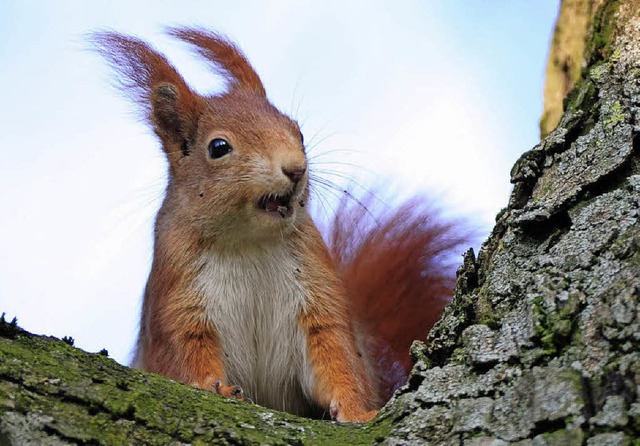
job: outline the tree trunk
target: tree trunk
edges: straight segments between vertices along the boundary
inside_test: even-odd
[[[563,105],[564,98],[580,79],[583,70],[586,66],[585,53],[585,47],[594,15],[603,2],[602,0],[564,0],[561,6],[554,31],[553,40],[549,53],[546,71],[546,81],[544,91],[544,108],[540,123],[541,138],[546,137],[558,124],[564,112]]]
[[[557,128],[516,163],[511,173],[514,189],[507,207],[497,216],[497,225],[476,258],[469,250],[460,269],[454,299],[425,343],[415,343],[411,350],[416,363],[408,384],[397,393],[376,421],[369,425],[339,425],[326,421],[308,420],[221,398],[157,376],[122,367],[103,355],[85,353],[59,340],[30,335],[11,324],[0,320],[0,445],[123,444],[327,444],[562,445],[638,445],[640,429],[640,136],[640,2],[636,0],[591,0],[587,23],[592,23],[590,34],[576,33],[586,50],[581,78],[564,103],[566,110]],[[554,45],[575,45],[562,39],[554,39]]]

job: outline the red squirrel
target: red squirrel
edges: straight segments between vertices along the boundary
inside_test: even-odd
[[[168,161],[169,177],[165,197],[156,219],[153,262],[144,295],[139,335],[132,365],[230,398],[247,399],[268,407],[305,416],[327,413],[338,422],[365,422],[372,419],[393,390],[405,381],[411,364],[408,351],[412,339],[423,338],[443,308],[454,278],[440,261],[463,241],[452,225],[436,223],[418,203],[409,203],[396,212],[383,215],[356,240],[354,230],[367,216],[366,207],[347,206],[335,217],[328,248],[308,212],[310,169],[299,124],[270,104],[260,78],[242,52],[224,36],[211,31],[192,28],[170,28],[167,34],[187,43],[227,82],[227,90],[207,97],[193,91],[166,58],[140,39],[113,32],[94,32],[92,44],[114,69],[121,88],[140,106],[147,121],[157,135]]]

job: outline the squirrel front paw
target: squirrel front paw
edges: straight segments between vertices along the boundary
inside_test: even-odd
[[[332,420],[340,422],[351,422],[364,423],[373,419],[379,412],[378,410],[365,411],[347,407],[334,400],[330,403],[329,412]]]
[[[223,384],[222,380],[213,377],[209,377],[202,382],[193,382],[190,384],[201,389],[211,391],[216,393],[224,397],[241,401],[245,401],[244,393],[241,387],[234,385],[228,386]]]
[[[242,401],[244,400],[244,393],[241,387],[236,385],[227,386],[223,384],[219,379],[214,382],[213,386],[213,390],[220,395],[225,397]]]

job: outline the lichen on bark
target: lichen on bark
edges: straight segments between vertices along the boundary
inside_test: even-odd
[[[513,192],[508,206],[500,215],[492,234],[475,260],[471,252],[466,255],[453,302],[421,348],[414,347],[417,362],[408,385],[397,394],[390,405],[397,411],[393,431],[384,444],[435,444],[494,445],[503,444],[536,445],[629,444],[640,436],[638,417],[640,373],[640,61],[640,6],[634,1],[604,1],[594,16],[596,24],[585,47],[594,53],[584,57],[591,62],[566,103],[566,111],[559,124],[540,144],[521,156],[512,171]]]

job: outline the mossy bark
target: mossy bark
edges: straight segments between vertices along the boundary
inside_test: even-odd
[[[563,114],[563,101],[567,94],[575,85],[580,78],[582,71],[586,66],[585,53],[586,37],[592,23],[594,14],[602,4],[602,0],[564,0],[561,4],[548,57],[544,93],[544,108],[540,123],[541,138],[546,137],[558,124]]]
[[[373,444],[377,438],[384,438],[390,429],[389,422],[382,419],[373,425],[340,425],[327,421],[311,420],[269,410],[247,403],[237,402],[169,380],[161,376],[142,372],[124,367],[102,354],[89,354],[55,338],[34,336],[0,319],[0,445],[26,445],[98,444],[111,445],[142,444],[158,445],[261,444],[287,445],[320,444]]]
[[[592,16],[592,31],[584,34],[587,65],[565,103],[566,111],[559,124],[541,143],[521,157],[512,170],[513,194],[477,257],[469,250],[460,269],[454,300],[426,341],[411,347],[416,363],[408,384],[396,394],[378,419],[368,425],[339,425],[326,421],[308,420],[221,398],[160,377],[122,367],[101,354],[87,354],[59,340],[31,335],[5,322],[0,322],[0,444],[340,444],[571,445],[638,444],[640,429],[640,125],[640,3],[635,0],[593,0],[601,5]]]

